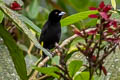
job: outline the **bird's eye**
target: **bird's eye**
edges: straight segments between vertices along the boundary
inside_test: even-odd
[[[58,13],[59,12],[55,12],[56,16]]]

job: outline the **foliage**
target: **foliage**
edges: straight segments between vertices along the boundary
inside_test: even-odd
[[[4,15],[2,11],[0,11],[0,23],[1,23],[4,17]]]
[[[120,7],[115,3],[120,1],[116,0],[111,0],[111,6],[110,4],[106,4],[102,1],[86,0],[81,1],[81,0],[74,1],[76,0],[42,0],[24,0],[24,2],[22,2],[22,0],[13,1],[15,0],[8,0],[10,1],[4,0],[4,2],[0,1],[0,37],[2,37],[6,46],[7,46],[15,66],[16,70],[18,74],[22,80],[29,80],[40,79],[42,78],[44,80],[48,79],[52,80],[56,79],[63,80],[95,80],[94,76],[98,75],[102,75],[102,71],[106,76],[107,74],[107,70],[104,64],[107,56],[113,53],[115,53],[116,49],[119,45],[120,37],[119,33],[120,31],[119,21],[120,15],[120,11],[116,8]],[[40,33],[41,33],[41,29],[46,20],[47,20],[49,12],[54,9],[55,8],[62,10],[66,12],[66,17],[61,20],[62,30],[64,30],[65,31],[61,34],[64,35],[61,40],[61,45],[57,45],[54,49],[49,51],[41,46],[38,41]],[[29,54],[29,56],[34,55],[39,60],[35,63],[30,63],[32,64],[36,64],[32,67],[30,71],[26,70],[27,61],[25,65],[25,62],[24,57]],[[48,57],[44,59],[41,61],[41,56],[38,52],[37,49],[41,49]],[[84,57],[87,61],[79,59],[72,59],[75,54],[79,55],[80,54],[84,55]],[[97,9],[96,6],[97,6],[100,1],[99,7]],[[106,3],[110,1],[106,0]],[[91,7],[89,6],[94,6],[93,5],[96,7]],[[29,73],[27,75],[27,72],[31,72]],[[22,46],[24,47],[19,47]],[[24,53],[25,55],[22,54]],[[54,54],[49,54],[52,53]]]
[[[28,28],[25,23],[22,22],[17,15],[18,14],[13,12],[15,11],[13,11],[8,8],[2,3],[0,3],[0,7],[3,12],[11,19],[12,19],[12,21],[16,24],[18,28],[23,30],[26,35],[34,42],[35,46],[43,50],[43,52],[44,52],[51,57],[51,54],[45,49],[41,46],[33,34]],[[9,12],[9,13],[8,14],[8,12]],[[36,27],[36,26],[35,25],[35,27]]]
[[[62,20],[61,19],[61,24],[62,26],[66,26],[74,23],[84,19],[89,17],[88,16],[88,15],[93,14],[95,14],[99,12],[97,11],[88,11],[84,12],[81,12],[70,16],[65,18]]]
[[[9,51],[10,51],[10,55],[11,55],[13,61],[16,68],[17,73],[18,73],[22,80],[27,80],[27,75],[26,66],[23,54],[23,52],[16,44],[16,43],[11,36],[4,28],[1,24],[0,26],[0,36],[3,38],[4,42],[7,46]]]
[[[56,67],[43,67],[39,68],[35,67],[33,68],[37,70],[40,72],[54,77],[59,78],[60,76],[55,73],[57,73],[61,71]]]
[[[68,66],[68,69],[70,77],[73,77],[78,70],[79,70],[82,65],[82,62],[78,60],[74,60],[73,62],[72,60]]]
[[[89,72],[81,72],[81,73],[75,76],[74,80],[89,80]],[[94,80],[93,77],[92,80]]]

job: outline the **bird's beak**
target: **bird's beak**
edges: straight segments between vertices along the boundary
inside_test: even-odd
[[[59,16],[62,16],[66,14],[65,12],[61,12],[60,11]]]

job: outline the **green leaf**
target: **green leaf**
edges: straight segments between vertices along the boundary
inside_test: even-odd
[[[37,26],[30,20],[26,17],[22,15],[15,13],[17,14],[19,19],[26,23],[28,26],[29,24],[30,29],[31,28],[36,32],[40,34],[41,33],[41,29]]]
[[[67,55],[65,58],[65,62],[67,62],[75,52],[79,51],[78,50],[74,50],[69,53],[65,55]]]
[[[117,10],[117,12],[120,16],[120,10]]]
[[[74,14],[65,18],[61,20],[61,24],[62,26],[66,26],[77,22],[82,20],[88,18],[89,15],[92,14],[97,14],[99,12],[97,11],[84,11],[86,12],[82,12]]]
[[[111,0],[112,7],[113,7],[115,11],[116,9],[116,0]]]
[[[1,3],[0,4],[0,8],[4,13],[5,14],[17,25],[17,28],[23,30],[23,32],[27,35],[29,39],[31,39],[36,47],[40,49],[47,55],[50,57],[52,57],[52,55],[45,49],[40,45],[36,38],[29,29],[26,25],[27,24],[23,23],[24,22],[20,20],[18,16],[19,14],[16,13],[5,6],[5,4]]]
[[[23,54],[23,51],[18,47],[16,43],[11,36],[4,28],[1,24],[0,27],[0,36],[3,38],[4,42],[8,48],[9,52],[10,52],[10,56],[11,56],[15,66],[16,70],[18,74],[22,80],[27,80],[27,75],[26,66]]]
[[[70,46],[68,53],[68,54],[74,51],[77,51],[79,49],[75,46],[77,45],[72,45],[74,46]]]
[[[54,56],[52,59],[52,64],[57,65],[59,65],[60,57],[61,56]]]
[[[74,80],[89,80],[89,72],[81,72],[81,73],[75,76]],[[94,78],[91,79],[94,80]]]
[[[26,52],[28,52],[28,50],[27,46],[26,46],[23,44],[17,43],[18,47],[22,50]]]
[[[59,78],[59,74],[58,76],[55,72],[60,72],[60,70],[56,67],[39,67],[41,68],[37,67],[33,67],[33,69],[37,70],[42,73],[49,75],[54,77]]]
[[[73,51],[75,51],[79,49],[75,46],[80,42],[84,43],[85,41],[80,37],[78,37],[74,39],[70,45],[70,47],[68,53],[68,54],[72,52]]]
[[[91,20],[87,22],[88,23],[84,25],[87,27],[95,26],[97,22],[98,19],[91,19]]]
[[[1,23],[4,17],[4,15],[2,11],[0,9],[0,23]]]
[[[38,0],[32,0],[31,4],[29,6],[29,10],[27,11],[28,15],[31,19],[35,19],[37,16],[39,12],[40,8],[39,7]]]
[[[68,69],[70,77],[73,77],[80,68],[82,65],[82,61],[78,60],[75,60],[71,61],[68,65]]]
[[[111,17],[109,18],[114,19],[120,19],[120,14],[117,10],[117,13],[112,13]]]

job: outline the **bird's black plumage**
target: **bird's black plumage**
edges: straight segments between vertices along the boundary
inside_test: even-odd
[[[43,42],[43,47],[47,49],[51,49],[54,48],[56,42],[57,43],[58,43],[60,39],[61,33],[61,26],[60,22],[61,18],[65,13],[59,10],[53,10],[49,15],[47,22],[45,23],[42,29],[41,35],[40,38],[40,42],[39,40],[40,43]]]

